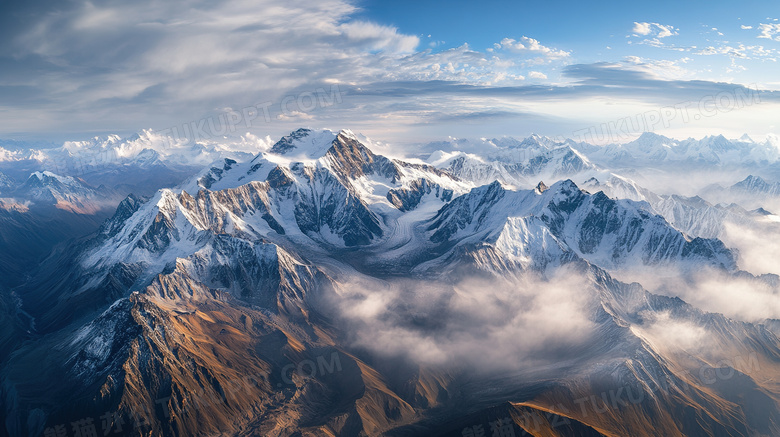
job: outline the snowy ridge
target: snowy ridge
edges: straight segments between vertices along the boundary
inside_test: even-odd
[[[780,183],[776,182],[770,183],[758,176],[750,175],[743,180],[731,186],[729,190],[737,194],[759,195],[776,196],[780,196]]]
[[[461,245],[502,240],[501,247],[508,248],[506,232],[523,235],[520,239],[536,239],[544,246],[559,252],[563,244],[579,256],[606,269],[651,264],[669,264],[704,263],[729,270],[736,269],[735,257],[720,241],[697,238],[690,240],[659,216],[647,212],[647,207],[632,201],[611,199],[602,193],[591,195],[581,191],[572,181],[561,181],[542,192],[535,190],[510,191],[496,183],[475,189],[442,208],[428,228],[434,243]],[[533,227],[519,227],[516,222],[506,225],[511,218],[534,218]],[[555,240],[547,238],[532,238],[531,234],[547,236],[539,227],[541,223]],[[518,252],[511,248],[510,253]]]
[[[764,142],[758,143],[745,136],[737,140],[729,140],[722,136],[710,136],[697,140],[691,138],[684,140],[676,140],[653,133],[647,132],[635,140],[624,144],[611,144],[587,154],[591,159],[604,165],[609,165],[621,167],[628,166],[655,165],[665,162],[714,165],[719,166],[770,163],[774,163],[780,161],[780,150],[777,146],[777,142],[771,136]]]
[[[601,191],[611,198],[626,199],[646,203],[648,211],[662,216],[675,228],[692,237],[713,238],[719,238],[723,236],[726,223],[730,223],[751,226],[757,215],[735,204],[711,204],[699,196],[689,197],[674,194],[668,195],[659,195],[641,186],[631,179],[613,174],[603,183],[594,177],[587,180],[580,186],[592,193]]]
[[[560,143],[546,137],[533,135],[521,141],[508,138],[487,140],[483,139],[477,143],[464,140],[453,140],[449,142],[432,143],[433,146],[447,148],[435,151],[426,159],[430,164],[446,171],[461,179],[482,185],[497,181],[519,187],[527,188],[534,185],[539,179],[556,180],[573,176],[586,171],[593,171],[597,169],[584,154],[572,147],[571,142]]]
[[[488,242],[521,264],[545,264],[575,255],[608,269],[648,264],[701,263],[731,270],[735,267],[734,257],[720,241],[694,237],[716,237],[731,209],[713,207],[702,200],[657,196],[629,179],[614,174],[603,184],[593,177],[583,186],[608,193],[587,194],[569,180],[558,182],[548,189],[514,191],[496,182],[477,188],[431,165],[411,163],[376,155],[350,131],[298,129],[252,159],[243,162],[227,159],[219,166],[208,168],[175,190],[162,190],[123,222],[110,225],[118,231],[82,259],[84,267],[106,269],[117,263],[140,264],[150,275],[210,246],[218,234],[250,241],[261,239],[329,250],[355,246],[375,247],[378,251],[372,260],[387,263],[425,251],[430,245],[460,246]],[[569,146],[535,138],[512,146],[571,151]],[[609,199],[616,193],[634,201]],[[419,231],[421,226],[427,227],[428,236],[423,238]],[[588,166],[589,173],[604,174]]]
[[[15,187],[15,183],[13,179],[1,172],[0,173],[0,193],[2,193],[6,191],[9,191]]]

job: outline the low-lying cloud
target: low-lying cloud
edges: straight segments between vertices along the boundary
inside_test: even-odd
[[[341,314],[353,327],[353,345],[370,351],[379,356],[408,358],[419,364],[453,367],[469,366],[477,370],[516,369],[527,364],[551,364],[581,355],[594,336],[594,329],[592,300],[595,295],[587,281],[577,276],[562,272],[553,279],[543,280],[527,277],[517,280],[467,279],[452,285],[435,282],[404,280],[385,282],[373,280],[355,280],[344,286],[340,308]]]
[[[724,223],[724,232],[721,238],[727,246],[738,250],[739,267],[754,274],[780,274],[780,236],[780,222],[775,221],[778,216],[772,216],[756,220],[756,226],[749,227],[731,223]]]

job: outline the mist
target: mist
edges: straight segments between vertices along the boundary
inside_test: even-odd
[[[407,358],[417,364],[450,367],[469,367],[478,371],[518,369],[524,366],[543,366],[578,357],[586,350],[594,339],[595,324],[592,320],[595,293],[588,280],[563,269],[551,279],[544,280],[527,275],[523,278],[511,280],[471,278],[452,284],[437,282],[406,280],[383,281],[354,279],[342,287],[341,315],[353,329],[352,346],[368,349],[378,356]]]

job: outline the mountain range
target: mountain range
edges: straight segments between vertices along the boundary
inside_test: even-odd
[[[759,318],[728,316],[685,301],[701,272],[779,296],[780,278],[773,272],[751,270],[744,249],[723,238],[735,229],[762,233],[779,222],[770,207],[720,202],[728,193],[749,193],[751,202],[771,201],[778,162],[777,141],[728,140],[722,137],[677,141],[649,133],[626,145],[596,146],[541,137],[443,141],[424,146],[431,153],[410,158],[384,156],[353,131],[298,129],[273,144],[250,139],[228,145],[198,145],[159,150],[150,131],[125,141],[117,137],[64,146],[45,155],[75,157],[78,150],[110,150],[122,159],[103,168],[91,162],[84,174],[38,169],[18,183],[37,153],[4,163],[18,173],[0,179],[2,244],[14,249],[25,230],[42,243],[27,251],[26,265],[16,255],[0,262],[9,279],[0,285],[0,400],[0,418],[8,435],[103,435],[426,436],[507,435],[564,436],[771,436],[780,434],[780,312]],[[736,174],[736,182],[724,188],[710,185],[693,195],[668,191],[669,184],[644,187],[666,164]],[[672,277],[677,287],[661,293],[642,283],[620,279],[639,272]],[[168,178],[139,181],[149,170]]]

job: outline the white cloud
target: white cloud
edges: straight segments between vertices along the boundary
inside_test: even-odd
[[[41,59],[54,70],[19,78],[12,84],[22,89],[35,89],[46,101],[37,107],[30,98],[24,107],[13,107],[13,116],[0,121],[0,131],[39,130],[43,124],[51,130],[95,129],[96,124],[134,131],[146,126],[158,129],[200,118],[223,106],[243,107],[261,102],[274,102],[293,92],[312,91],[319,85],[336,83],[352,85],[399,81],[447,81],[484,86],[513,85],[523,81],[526,66],[568,59],[568,51],[547,47],[535,39],[505,40],[506,50],[475,51],[466,45],[433,53],[429,45],[440,47],[441,41],[421,41],[418,36],[404,34],[396,28],[369,21],[351,19],[357,8],[347,0],[325,0],[314,5],[304,0],[229,0],[204,6],[192,0],[174,0],[163,3],[147,0],[131,3],[100,3],[78,0],[57,14],[41,14],[4,49],[13,51],[15,59]],[[0,101],[0,109],[10,109],[7,101]]]
[[[529,71],[528,77],[534,79],[547,79],[547,75],[546,75],[543,73],[536,71],[531,71],[530,73]]]
[[[632,326],[632,330],[651,342],[656,349],[665,350],[671,352],[677,352],[681,350],[689,352],[696,352],[707,345],[703,344],[709,334],[707,330],[689,321],[675,318],[668,311],[659,313],[647,311],[642,311],[640,314],[644,320],[644,324]]]
[[[636,56],[625,56],[625,62],[632,65],[634,69],[646,72],[659,79],[670,80],[688,79],[693,76],[693,72],[681,66],[681,64],[685,64],[692,59],[686,57],[675,60],[657,60],[644,58]]]
[[[655,272],[642,271],[622,272],[620,279],[627,282],[637,281],[651,291],[660,294],[679,297],[688,303],[705,311],[719,313],[734,319],[751,323],[760,322],[768,318],[780,320],[780,287],[772,277],[763,277],[760,275],[780,275],[780,266],[776,261],[780,255],[780,229],[780,223],[767,220],[748,225],[725,222],[724,233],[720,238],[730,248],[735,249],[738,256],[739,269],[751,274],[732,274],[719,270],[709,268],[686,272],[682,271],[674,272],[667,269]]]
[[[571,53],[566,51],[552,48],[542,45],[538,40],[524,36],[517,40],[510,38],[504,38],[498,43],[494,44],[494,48],[515,53],[528,53],[533,55],[537,55],[548,60],[556,60],[569,57]]]
[[[277,119],[281,120],[298,121],[311,120],[315,117],[310,114],[299,111],[291,111],[287,113],[278,114]]]
[[[749,29],[753,29],[753,26],[747,25],[741,25],[741,29],[745,30]]]
[[[670,25],[665,25],[657,23],[645,22],[634,22],[634,26],[631,32],[636,35],[649,36],[654,36],[658,38],[663,38],[671,36],[678,35],[678,30]]]
[[[780,274],[780,264],[776,263],[780,256],[780,224],[767,220],[756,223],[761,226],[753,228],[746,226],[742,226],[731,223],[726,223],[722,239],[728,246],[738,249],[740,267],[755,274]],[[780,312],[777,317],[780,318]]]
[[[761,59],[774,61],[778,55],[778,51],[774,49],[768,49],[760,45],[750,45],[740,44],[733,46],[727,44],[723,44],[719,46],[708,46],[691,52],[696,55],[725,55],[732,58],[749,59]]]
[[[355,346],[368,348],[381,355],[407,357],[420,364],[470,366],[477,370],[487,372],[497,369],[519,369],[532,362],[558,361],[578,356],[593,337],[596,324],[592,318],[596,292],[586,279],[570,272],[561,272],[549,280],[540,280],[529,277],[515,280],[466,279],[452,285],[437,282],[415,281],[378,281],[358,278],[344,286],[337,306],[342,316],[353,325]]]
[[[403,35],[398,33],[397,29],[368,22],[362,21],[357,22],[350,22],[340,25],[339,28],[351,42],[360,44],[372,50],[378,50],[387,51],[395,53],[410,53],[414,51],[419,44],[419,38],[415,36]]]
[[[634,26],[632,30],[633,33],[640,35],[648,35],[650,34],[652,30],[651,23],[643,22],[634,22]]]
[[[480,134],[524,134],[527,126],[543,126],[554,135],[592,124],[593,111],[582,111],[562,117],[559,109],[539,111],[547,103],[563,96],[591,107],[591,102],[583,102],[593,93],[626,93],[626,101],[638,101],[630,78],[623,87],[594,88],[557,86],[523,88],[524,78],[549,82],[566,81],[564,66],[579,61],[566,47],[553,47],[531,37],[505,38],[487,50],[477,50],[467,45],[446,49],[428,47],[437,41],[403,33],[400,29],[365,20],[355,20],[355,3],[345,0],[324,0],[315,4],[302,0],[228,0],[206,4],[192,0],[173,0],[163,3],[147,0],[129,3],[76,1],[63,3],[59,13],[32,15],[8,43],[0,46],[0,56],[17,66],[0,69],[0,81],[15,93],[35,92],[13,102],[8,93],[0,95],[0,132],[53,132],[64,140],[100,130],[128,134],[142,128],[163,129],[214,115],[215,108],[241,108],[262,103],[273,103],[272,123],[258,121],[249,128],[257,134],[277,136],[303,119],[311,126],[350,127],[375,135],[413,135],[422,135],[465,133],[480,128]],[[282,98],[338,84],[344,92],[343,102],[321,110],[286,114],[280,119],[276,118]],[[648,40],[668,42],[671,26],[657,27],[651,22]],[[665,84],[659,83],[660,94],[645,97],[662,99],[669,94]],[[658,63],[655,77],[676,72]],[[28,72],[6,80],[14,70]],[[495,85],[505,87],[508,92],[494,92]],[[601,82],[614,81],[616,76],[608,75]]]
[[[690,49],[687,47],[682,47],[672,44],[667,43],[658,39],[660,38],[648,38],[638,42],[637,44],[648,45],[654,47],[670,50],[677,51],[686,51]],[[631,42],[629,40],[629,45]]]
[[[759,38],[769,39],[777,41],[780,41],[780,24],[775,23],[765,24],[763,23],[758,26],[758,28],[761,32],[758,37]]]

